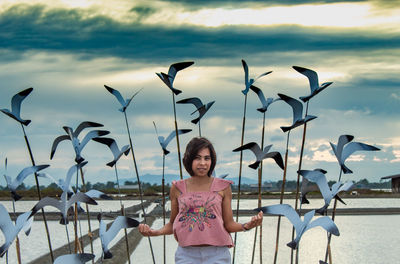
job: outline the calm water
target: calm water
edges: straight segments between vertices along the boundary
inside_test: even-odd
[[[398,246],[400,242],[400,215],[374,215],[372,216],[337,216],[336,223],[340,231],[341,235],[332,239],[333,263],[398,263]],[[325,256],[326,234],[322,228],[316,228],[306,232],[303,236],[300,244],[299,263],[317,263]],[[27,263],[38,256],[48,253],[47,239],[45,235],[43,222],[33,222],[31,234],[27,237],[22,231],[19,236],[21,241],[23,263]],[[272,263],[274,251],[277,217],[265,217],[263,224],[263,263]],[[238,233],[236,256],[236,263],[250,263],[254,234],[254,230],[244,233]],[[345,199],[348,208],[377,207],[400,207],[400,199],[354,199]],[[291,239],[291,225],[286,219],[282,217],[280,244],[278,263],[288,263],[290,258],[290,249],[286,245]],[[58,221],[48,221],[53,248],[58,248],[67,242],[65,227],[58,224]],[[138,247],[131,257],[134,264],[140,260],[140,264],[152,263],[147,239],[142,239]],[[91,206],[90,211],[109,211],[119,207],[119,201],[101,201],[99,206]],[[167,236],[167,263],[174,263],[174,254],[177,244],[172,236]],[[162,263],[162,237],[153,237],[152,242],[155,250],[157,263]],[[249,209],[257,207],[257,200],[240,200],[240,208]],[[15,242],[9,249],[9,263],[16,263]],[[35,202],[23,202],[16,205],[18,211],[26,206],[29,211]],[[100,242],[97,238],[94,242],[96,256],[101,256],[101,247]],[[317,199],[312,201],[306,208],[316,208],[322,206],[321,202]],[[279,204],[279,200],[263,200],[262,205]],[[86,221],[81,221],[82,233],[86,234],[88,229]],[[157,228],[162,225],[162,219],[157,219],[152,227]],[[138,201],[124,201],[125,206],[136,205]],[[12,210],[12,203],[1,202],[8,210]],[[124,236],[122,230],[116,239],[112,241],[111,247],[120,238]],[[91,221],[92,229],[98,228],[98,221]],[[258,244],[254,263],[259,263]],[[247,222],[251,217],[240,217],[240,222]],[[69,229],[70,238],[74,237],[71,223]],[[4,243],[4,237],[0,233],[0,244]],[[286,200],[290,205],[294,200]],[[0,262],[5,264],[5,256]],[[232,206],[236,208],[235,200]],[[87,253],[90,248],[86,248]]]

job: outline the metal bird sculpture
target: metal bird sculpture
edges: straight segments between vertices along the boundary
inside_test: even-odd
[[[262,107],[257,109],[257,111],[262,112],[260,113],[265,113],[268,109],[269,106],[273,103],[282,99],[278,98],[274,99],[272,98],[268,98],[266,99],[261,89],[251,84],[250,89],[256,93],[259,99],[262,104]]]
[[[315,191],[319,191],[319,189],[317,185],[313,182],[310,182],[307,178],[303,178],[303,179],[300,192],[301,194],[301,204],[308,204],[310,203],[306,196],[309,192]],[[325,174],[328,172],[324,170],[319,168],[318,169],[314,169],[314,171],[318,171],[323,174]],[[297,173],[300,175],[300,171],[301,171],[300,169]],[[301,211],[301,208],[300,209]]]
[[[76,254],[70,254],[64,255],[57,257],[53,264],[67,264],[65,263],[72,264],[83,264],[94,259],[95,257],[95,255],[94,254],[84,253],[80,253]]]
[[[28,176],[33,174],[50,166],[51,165],[40,165],[36,166],[32,166],[24,168],[13,181],[9,175],[4,175],[4,176],[6,180],[8,189],[10,190],[11,194],[13,200],[16,201],[20,200],[22,197],[16,193],[17,188],[19,187]]]
[[[305,68],[297,66],[293,66],[293,69],[307,77],[309,81],[311,91],[310,95],[300,97],[300,98],[303,102],[307,102],[308,101],[313,97],[332,84],[334,82],[326,82],[321,84],[321,86],[319,85],[318,76],[316,72],[310,69]]]
[[[23,100],[32,92],[33,88],[28,88],[14,95],[11,100],[11,111],[8,109],[0,109],[0,111],[12,118],[14,119],[23,125],[28,126],[31,121],[32,120],[25,120],[21,118],[20,113],[21,105]]]
[[[344,174],[348,174],[352,173],[352,170],[351,170],[344,164],[347,158],[351,155],[356,151],[376,151],[380,150],[379,148],[366,144],[358,142],[351,142],[354,138],[354,136],[350,135],[341,135],[338,140],[338,144],[336,145],[330,142],[330,144],[335,155],[339,163]]]
[[[173,87],[173,85],[176,75],[179,71],[184,69],[194,64],[195,63],[191,61],[189,62],[181,62],[170,65],[168,72],[168,74],[162,73],[164,72],[158,73],[155,74],[166,84],[168,88],[170,88],[172,92],[176,95],[180,94],[182,91],[177,89]]]
[[[65,126],[63,128],[68,135],[63,135],[56,138],[53,143],[51,150],[50,159],[54,157],[55,152],[59,143],[64,140],[71,140],[75,153],[75,162],[80,163],[84,161],[84,159],[81,155],[82,150],[91,139],[105,135],[109,134],[109,131],[101,130],[93,130],[87,133],[81,141],[78,137],[82,130],[86,128],[97,127],[102,127],[103,125],[98,123],[85,121],[87,122],[82,122],[74,131],[71,127]]]
[[[293,120],[292,125],[288,126],[282,127],[281,128],[283,132],[286,132],[304,124],[318,117],[310,115],[306,115],[303,119],[303,104],[299,101],[298,100],[283,94],[277,93],[280,98],[291,106],[293,111]]]
[[[245,60],[242,60],[242,65],[244,70],[245,76],[245,90],[242,90],[242,92],[245,96],[247,94],[252,84],[254,84],[258,79],[271,73],[273,72],[271,71],[265,72],[261,74],[255,78],[250,78],[249,80],[249,73],[248,66]]]
[[[318,170],[302,170],[298,172],[305,178],[309,181],[317,184],[325,202],[324,206],[316,210],[316,212],[324,216],[332,199],[335,198],[344,204],[345,204],[343,200],[337,194],[343,191],[347,192],[347,191],[351,190],[354,185],[353,181],[344,183],[340,182],[334,183],[330,189],[325,174]]]
[[[99,137],[101,138],[94,138],[93,140],[100,143],[107,145],[111,151],[114,157],[114,159],[106,164],[107,166],[112,167],[116,164],[116,162],[120,159],[123,154],[126,156],[127,156],[130,150],[129,144],[124,146],[120,149],[118,146],[117,142],[113,139],[104,137],[105,138]]]
[[[118,216],[113,222],[108,230],[107,229],[106,223],[102,220],[102,215],[98,213],[99,229],[99,234],[101,241],[102,248],[104,256],[104,259],[107,259],[112,258],[112,254],[109,250],[108,248],[108,244],[114,239],[121,229],[126,228],[138,227],[139,223],[137,220],[124,216]]]
[[[30,218],[31,212],[29,211],[19,215],[16,221],[15,226],[12,221],[5,207],[0,203],[0,228],[4,236],[5,243],[1,245],[0,250],[0,257],[2,257],[7,251],[9,247],[17,236],[19,232],[23,229],[26,235],[29,235],[32,222],[33,222],[33,218]]]
[[[121,105],[123,107],[118,110],[124,113],[134,97],[142,90],[143,90],[143,88],[138,91],[131,96],[130,98],[124,99],[119,91],[110,87],[106,85],[103,86],[110,92],[110,93],[114,95]]]
[[[158,139],[159,143],[163,151],[163,155],[167,155],[171,152],[167,150],[167,148],[168,144],[172,141],[171,140],[175,138],[176,134],[175,130],[171,132],[170,133],[167,138],[164,138],[164,136],[159,136],[158,133],[157,128],[154,122],[153,123]],[[178,135],[179,135],[191,132],[193,130],[189,129],[179,129],[178,131]]]
[[[215,101],[210,102],[205,105],[204,105],[200,99],[196,97],[191,97],[193,98],[182,99],[184,100],[177,101],[177,104],[192,104],[196,107],[196,111],[193,112],[192,115],[197,112],[199,112],[199,116],[191,121],[193,124],[197,124],[198,122],[199,130],[199,135],[201,138],[201,130],[200,121],[201,119],[211,107],[215,102]]]
[[[328,232],[337,236],[341,235],[336,225],[330,218],[326,216],[317,218],[313,221],[311,221],[315,214],[315,209],[305,214],[302,222],[301,219],[296,211],[290,205],[286,204],[278,204],[276,205],[267,206],[255,209],[257,211],[263,211],[263,213],[268,214],[284,216],[290,221],[295,228],[296,232],[296,238],[287,244],[287,246],[293,249],[297,248],[301,238],[304,233],[308,230],[315,227],[319,226],[323,228]]]
[[[258,144],[254,142],[251,142],[244,145],[233,150],[233,152],[236,152],[249,149],[250,150],[251,150],[256,157],[256,161],[248,166],[253,169],[257,169],[263,159],[270,158],[274,159],[277,165],[283,170],[284,166],[281,154],[278,152],[269,152],[270,148],[271,149],[272,145],[267,145],[262,151]]]

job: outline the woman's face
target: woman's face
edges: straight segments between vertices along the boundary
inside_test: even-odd
[[[210,152],[208,148],[202,148],[197,154],[192,163],[192,170],[194,174],[193,176],[208,176],[208,173],[210,169],[211,163],[211,157]]]

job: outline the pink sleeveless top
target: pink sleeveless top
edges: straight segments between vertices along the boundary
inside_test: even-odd
[[[173,223],[173,230],[175,238],[181,247],[200,245],[225,246],[232,247],[233,243],[231,236],[224,227],[222,215],[222,197],[217,193],[227,188],[232,182],[224,179],[214,178],[209,191],[195,192],[186,192],[186,180],[174,181],[172,184],[176,186],[181,193],[178,199],[179,212]]]

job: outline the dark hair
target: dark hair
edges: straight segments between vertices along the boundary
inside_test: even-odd
[[[194,175],[192,168],[192,165],[193,161],[196,157],[199,151],[204,148],[208,148],[210,152],[211,160],[211,164],[210,169],[208,172],[208,176],[210,177],[215,167],[217,158],[216,157],[216,153],[212,144],[209,140],[203,137],[196,137],[192,139],[191,139],[189,143],[187,144],[185,152],[183,159],[183,163],[185,168],[188,173],[192,176]]]

